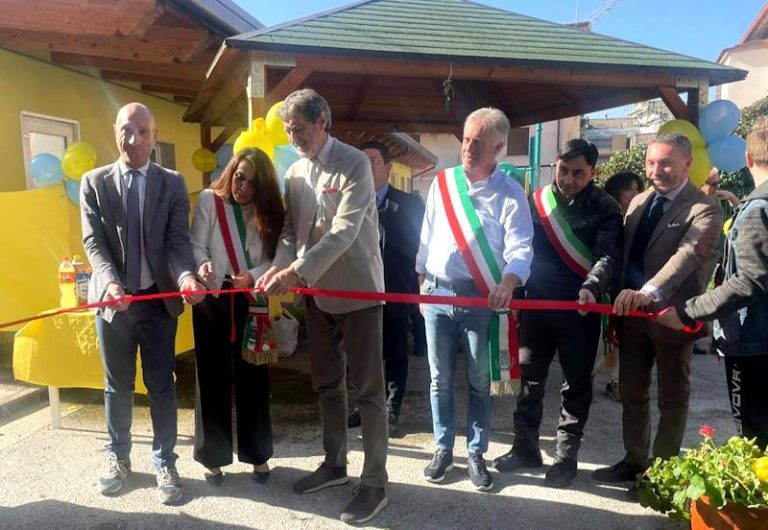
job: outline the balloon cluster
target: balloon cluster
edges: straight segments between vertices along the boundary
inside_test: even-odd
[[[84,141],[75,141],[67,147],[61,159],[49,153],[41,153],[32,158],[30,165],[30,171],[35,187],[47,186],[63,182],[66,193],[69,198],[75,205],[79,205],[79,198],[80,180],[83,174],[95,167],[97,159],[96,151],[90,144]]]
[[[195,151],[192,156],[192,162],[195,168],[202,172],[211,172],[210,180],[215,182],[233,155],[247,148],[257,148],[263,151],[272,161],[275,166],[281,188],[283,187],[283,179],[286,171],[299,157],[295,149],[289,143],[289,139],[279,115],[279,111],[284,101],[280,101],[272,106],[265,116],[254,119],[249,129],[240,133],[233,144],[225,144],[214,153],[207,149],[201,148]]]
[[[739,108],[733,102],[726,100],[716,100],[701,109],[698,128],[688,121],[680,119],[673,120],[666,123],[658,130],[659,134],[682,134],[690,140],[693,148],[693,160],[689,173],[690,179],[694,185],[701,186],[706,180],[713,165],[721,171],[736,171],[740,169],[746,164],[745,155],[746,144],[744,139],[731,134],[738,125],[740,118]]]

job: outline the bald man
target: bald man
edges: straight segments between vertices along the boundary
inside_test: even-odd
[[[119,109],[114,126],[115,140],[120,156],[116,162],[90,171],[82,177],[80,199],[84,248],[93,270],[87,301],[119,300],[126,295],[141,295],[168,292],[204,290],[193,275],[194,263],[188,230],[189,198],[183,176],[149,161],[157,136],[155,119],[147,107],[139,103],[130,103]],[[130,473],[131,428],[137,349],[140,345],[144,381],[149,391],[153,429],[152,460],[156,469],[159,499],[162,504],[177,503],[183,496],[176,468],[177,409],[174,378],[177,318],[183,311],[181,297],[130,303],[121,302],[96,310],[96,327],[105,374],[105,415],[110,441],[107,445],[108,469],[96,485],[102,495],[116,495]],[[202,296],[184,296],[186,303],[198,303]]]

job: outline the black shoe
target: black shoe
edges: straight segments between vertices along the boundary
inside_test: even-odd
[[[467,462],[467,470],[474,489],[478,491],[487,491],[493,489],[493,480],[486,466],[483,455],[479,454],[473,454],[468,457]]]
[[[365,486],[361,484],[355,489],[355,493],[353,499],[347,506],[341,514],[340,520],[348,524],[360,524],[365,523],[371,520],[382,510],[388,505],[388,499],[385,492],[385,488],[377,488]]]
[[[576,476],[577,472],[577,461],[572,459],[562,459],[558,457],[547,472],[545,478],[545,485],[549,487],[558,488],[564,488],[568,487]]]
[[[336,467],[332,467],[323,462],[314,472],[294,483],[292,488],[295,493],[312,493],[326,488],[345,484],[349,482],[349,478],[347,474],[346,466]]]
[[[510,472],[522,468],[535,468],[542,467],[543,463],[539,451],[534,452],[522,451],[513,448],[508,452],[498,457],[493,460],[493,465],[496,470],[500,472]]]
[[[638,475],[644,473],[646,469],[644,466],[638,466],[629,464],[622,460],[616,464],[595,470],[592,474],[592,478],[597,481],[603,483],[615,483],[632,481],[636,481]]]
[[[400,430],[399,419],[398,415],[393,412],[388,412],[388,422],[389,436],[391,437],[396,436],[400,434]]]
[[[266,463],[263,465],[266,466],[266,470],[260,470],[262,471],[256,470],[257,466],[254,465],[254,469],[252,474],[252,478],[256,483],[263,484],[267,483],[271,476],[271,471]],[[264,469],[262,466],[258,466],[261,467]]]
[[[427,481],[434,483],[441,482],[445,477],[446,472],[453,470],[452,455],[452,451],[441,449],[437,449],[433,456],[432,460],[429,465],[424,468],[424,476]]]
[[[347,424],[348,428],[356,428],[361,426],[361,418],[359,409],[356,407],[348,414]]]
[[[212,485],[218,487],[222,485],[224,476],[220,468],[217,472],[212,471],[209,467],[208,471],[204,472],[204,477],[207,482]]]
[[[603,393],[606,396],[610,399],[617,402],[621,402],[621,399],[619,391],[618,381],[614,380],[610,380],[606,385],[606,387]]]

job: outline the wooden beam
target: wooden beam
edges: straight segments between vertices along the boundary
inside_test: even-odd
[[[190,80],[202,80],[209,65],[215,54],[211,52],[207,52],[194,61],[164,64],[109,57],[99,57],[95,56],[61,52],[51,52],[51,61],[57,64],[69,66],[82,66],[91,67],[118,72],[124,72],[151,75],[161,77]]]
[[[357,119],[361,105],[365,97],[371,81],[371,76],[364,76],[356,92],[355,98],[347,114],[347,121],[354,121]]]
[[[233,125],[227,125],[220,133],[211,143],[209,148],[214,152],[218,151],[218,150],[241,128]]]
[[[102,70],[101,75],[103,78],[111,81],[121,81],[134,82],[151,85],[177,88],[183,90],[195,90],[199,86],[201,81],[181,80],[171,77],[165,77],[143,74],[106,70]]]
[[[277,102],[282,100],[301,85],[312,73],[312,70],[307,68],[292,68],[283,79],[268,92],[266,99],[266,105],[270,107]]]
[[[23,31],[0,28],[0,46],[7,46],[24,49],[38,49],[42,50],[85,54],[95,56],[128,59],[157,63],[175,63],[189,60],[206,49],[211,43],[208,31],[185,28],[173,28],[152,26],[143,38],[129,37],[119,38],[82,35],[70,35],[58,33]]]
[[[237,50],[225,49],[217,57],[217,77],[204,83],[184,117],[184,121],[204,123],[208,125],[217,124],[238,98],[242,97],[246,86],[247,62],[242,55],[238,54]]]
[[[193,97],[183,96],[173,95],[173,100],[180,103],[186,103],[188,104],[192,102],[194,98]]]
[[[452,62],[452,75],[454,79],[525,82],[544,84],[564,83],[574,85],[617,86],[673,86],[675,82],[675,75],[643,71],[630,71],[617,67],[584,68],[557,66],[528,65],[524,64],[509,65]],[[296,67],[307,67],[318,72],[345,73],[422,78],[427,77],[445,79],[449,72],[448,60],[422,60],[390,59],[367,57],[352,57],[312,54],[298,54],[296,58]]]
[[[129,3],[113,1],[108,2],[102,1],[64,0],[49,1],[31,0],[1,0],[0,5],[0,28],[41,32],[53,32],[74,35],[86,35],[112,37],[116,35],[125,36],[141,36],[164,12],[164,6],[155,0],[133,0]]]
[[[427,133],[434,133],[455,134],[457,129],[461,128],[460,124],[454,123],[405,122],[381,121],[334,121],[332,125],[332,130],[345,131],[364,131],[382,133],[400,132]]]
[[[691,121],[691,114],[686,102],[682,99],[676,89],[672,87],[658,87],[657,89],[662,100],[671,112],[675,118]]]
[[[200,125],[200,143],[203,148],[208,149],[214,152],[216,151],[211,148],[211,127],[206,125]],[[207,188],[210,184],[210,172],[202,172],[202,179],[203,189]]]

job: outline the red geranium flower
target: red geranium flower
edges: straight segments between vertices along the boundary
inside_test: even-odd
[[[710,426],[706,425],[701,425],[699,432],[700,435],[707,438],[713,438],[715,433],[715,429]]]

